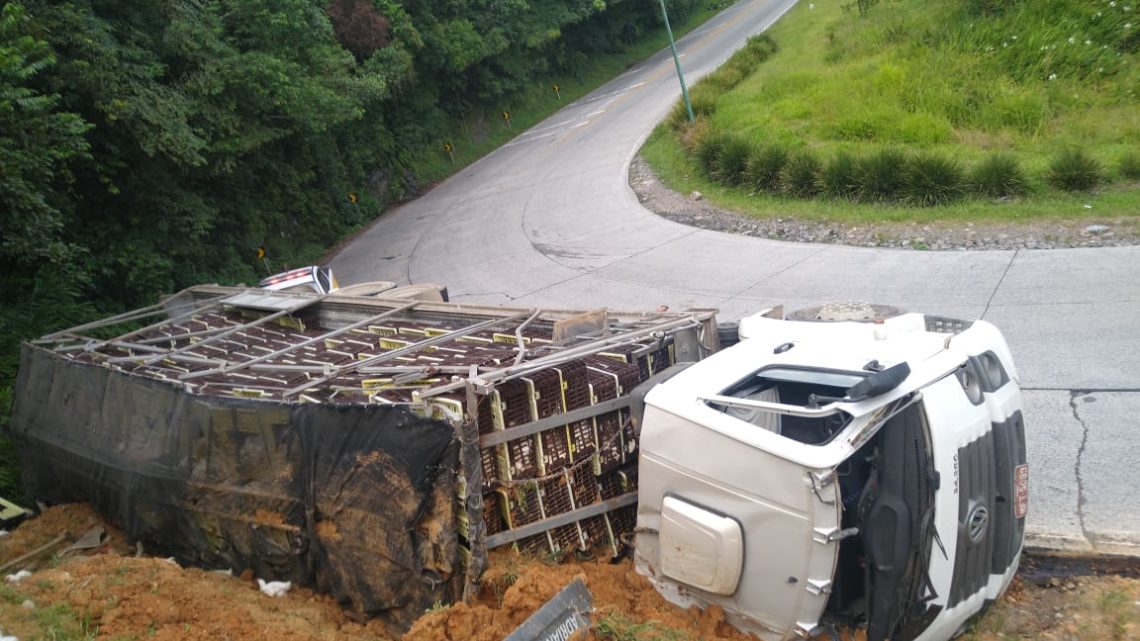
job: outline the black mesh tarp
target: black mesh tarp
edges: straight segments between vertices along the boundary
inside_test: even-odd
[[[89,501],[106,517],[149,551],[175,555],[181,562],[237,570],[252,569],[258,577],[293,581],[328,593],[361,613],[381,616],[396,626],[405,627],[435,602],[453,600],[460,585],[455,500],[457,449],[450,424],[421,417],[403,407],[284,404],[236,398],[194,396],[171,384],[65,360],[44,349],[24,345],[11,430],[20,453],[27,486],[36,498],[44,502]]]

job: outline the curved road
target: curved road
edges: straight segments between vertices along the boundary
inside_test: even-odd
[[[413,202],[391,211],[339,253],[331,263],[344,284],[372,280],[446,283],[454,300],[522,306],[635,309],[717,307],[727,319],[782,302],[792,309],[833,300],[867,300],[935,314],[990,320],[1003,329],[1016,356],[1026,397],[1032,479],[1029,530],[1033,544],[1140,554],[1140,493],[1135,491],[1135,470],[1140,452],[1140,247],[1052,250],[922,252],[780,242],[695,229],[662,219],[642,208],[627,183],[628,164],[647,135],[678,98],[679,89],[669,52],[663,51],[588,96],[568,106]],[[811,10],[788,0],[742,0],[677,43],[689,82],[717,67],[751,35],[769,27],[783,12]]]

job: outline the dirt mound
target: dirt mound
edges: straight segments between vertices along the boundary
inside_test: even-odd
[[[104,527],[106,535],[103,552],[112,551],[124,553],[130,549],[122,532],[105,524],[88,504],[70,504],[49,508],[39,515],[26,521],[7,535],[0,539],[0,564],[19,557],[47,543],[61,535],[65,535],[68,541],[74,541],[81,537],[91,528],[97,526]]]
[[[250,572],[237,579],[225,573],[183,567],[162,558],[138,558],[121,534],[106,526],[86,505],[53,507],[0,539],[0,565],[67,533],[73,540],[94,526],[107,528],[108,535],[101,546],[64,559],[48,553],[27,564],[32,574],[17,583],[0,582],[0,632],[22,639],[141,639],[203,641],[393,640],[379,621],[359,622],[331,598],[296,588],[280,599],[262,594]],[[742,641],[753,638],[729,626],[719,608],[681,610],[669,604],[633,568],[629,560],[612,563],[605,559],[555,564],[502,552],[494,554],[475,602],[430,609],[402,639],[406,641],[501,641],[574,578],[581,577],[595,598],[594,628],[586,638],[601,640],[679,641]],[[1115,576],[1073,576],[1017,579],[1003,599],[961,639],[965,641],[1004,641],[1016,637],[1047,641],[1119,641],[1140,638],[1140,580]],[[842,632],[842,641],[863,641],[862,631]]]
[[[296,588],[280,599],[262,595],[253,577],[236,578],[227,573],[180,567],[171,560],[133,557],[134,550],[119,531],[107,525],[86,505],[53,506],[0,539],[0,564],[7,563],[64,535],[72,542],[93,527],[104,527],[106,534],[101,545],[65,559],[47,552],[17,566],[33,573],[17,583],[0,582],[0,620],[3,633],[23,639],[82,638],[106,639],[151,637],[161,640],[214,641],[225,638],[232,641],[392,639],[379,621],[356,623],[333,599]],[[68,543],[59,543],[54,552],[64,549]]]
[[[500,552],[491,558],[490,568],[484,576],[478,601],[471,605],[460,604],[425,614],[404,637],[402,641],[500,641],[576,577],[581,577],[593,595],[596,610],[593,619],[597,629],[586,638],[699,639],[710,641],[743,641],[753,639],[727,624],[720,608],[682,610],[666,602],[653,588],[647,579],[637,574],[628,559],[617,563],[601,560],[553,565]]]
[[[314,639],[390,639],[378,622],[364,625],[349,621],[334,601],[300,588],[279,599],[262,595],[254,581],[235,578],[223,573],[183,568],[165,559],[122,557],[107,554],[63,560],[57,567],[37,571],[9,590],[20,592],[21,603],[0,603],[6,633],[22,638],[37,638],[45,616],[61,618],[61,627],[72,618],[84,632],[97,631],[97,638],[123,638],[144,635],[157,640],[215,641],[222,638],[245,641],[306,641]],[[41,612],[34,620],[21,622],[16,611],[29,598]]]

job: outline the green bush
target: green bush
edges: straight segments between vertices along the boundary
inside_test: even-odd
[[[860,159],[856,164],[855,183],[857,200],[868,202],[879,202],[892,200],[898,197],[905,183],[908,160],[907,156],[903,151],[893,148],[886,148]]]
[[[723,150],[729,141],[729,136],[722,132],[711,130],[699,138],[696,142],[694,152],[698,165],[711,178],[716,170],[719,159]]]
[[[774,193],[779,191],[781,174],[787,163],[789,156],[787,149],[783,146],[778,144],[770,144],[755,150],[748,159],[743,181],[745,185],[755,193],[764,191]]]
[[[1102,169],[1099,163],[1083,150],[1076,148],[1070,148],[1055,156],[1047,173],[1047,181],[1054,187],[1067,191],[1085,191],[1094,188],[1103,180]]]
[[[764,62],[777,52],[779,51],[779,46],[775,39],[768,33],[762,33],[748,38],[743,49],[744,54],[757,65]]]
[[[701,84],[690,93],[690,102],[695,118],[708,118],[716,111],[717,95]],[[680,132],[690,123],[683,99],[677,101],[669,115],[668,122],[671,129],[676,132]]]
[[[1122,155],[1119,161],[1119,172],[1122,178],[1129,180],[1140,180],[1140,154],[1130,151]]]
[[[753,149],[747,140],[737,135],[728,135],[718,154],[713,160],[713,166],[709,176],[723,184],[729,186],[737,186],[741,184],[746,169],[749,165]]]
[[[810,152],[805,150],[791,156],[786,164],[782,177],[783,190],[791,196],[802,198],[812,198],[820,193],[820,176],[822,168],[821,162]]]
[[[913,155],[907,164],[904,174],[905,181],[902,190],[903,201],[909,204],[921,206],[934,206],[944,204],[960,198],[965,194],[966,190],[963,171],[958,162],[939,154],[926,152]]]
[[[969,183],[974,192],[981,196],[997,198],[1021,195],[1025,193],[1027,181],[1016,157],[1001,152],[989,155],[971,171]]]
[[[856,157],[847,152],[841,151],[828,163],[823,172],[823,186],[826,193],[834,198],[855,199],[857,195],[858,181],[857,176],[858,170]]]

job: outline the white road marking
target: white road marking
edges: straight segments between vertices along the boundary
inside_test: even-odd
[[[532,136],[528,135],[521,136],[501,146],[504,148],[509,147],[549,137],[558,135],[563,132],[559,130]]]

